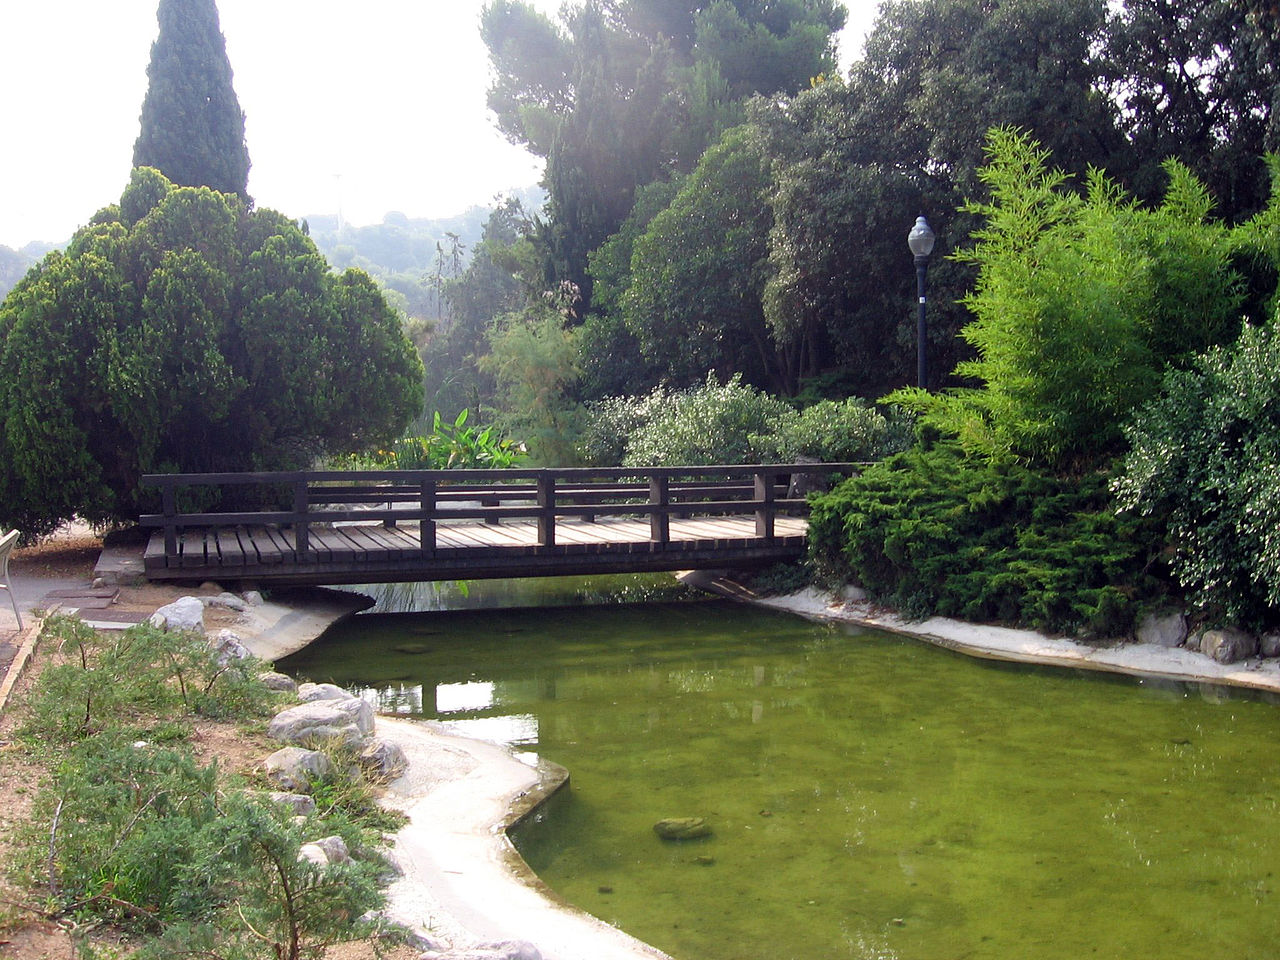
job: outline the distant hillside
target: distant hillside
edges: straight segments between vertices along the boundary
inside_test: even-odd
[[[446,218],[410,218],[399,212],[387,213],[380,225],[358,226],[342,223],[333,215],[310,216],[305,219],[312,239],[334,268],[340,270],[355,266],[365,270],[386,289],[400,295],[392,298],[412,317],[430,319],[438,314],[434,281],[438,273],[447,279],[464,269],[489,217],[493,206],[473,206],[462,213]],[[529,210],[540,209],[546,195],[538,186],[510,192]]]
[[[47,253],[64,245],[41,242],[32,242],[17,250],[7,246],[0,244],[0,300],[2,300],[27,271]]]

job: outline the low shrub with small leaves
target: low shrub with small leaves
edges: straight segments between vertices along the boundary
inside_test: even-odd
[[[944,615],[977,622],[997,621],[1088,636],[1113,637],[1128,634],[1145,604],[1164,594],[1167,584],[1152,574],[1162,543],[1161,531],[1148,520],[1116,517],[1104,474],[1059,479],[1013,465],[995,465],[965,458],[955,447],[916,448],[874,466],[813,501],[809,544],[813,561],[826,579],[854,582],[912,616]]]
[[[260,719],[275,696],[258,680],[258,661],[220,658],[203,637],[139,627],[120,633],[99,633],[77,620],[58,616],[47,621],[45,644],[64,656],[43,671],[25,703],[20,746],[44,761],[51,774],[36,795],[33,819],[19,837],[11,877],[25,880],[43,915],[88,924],[112,923],[142,938],[137,957],[198,957],[228,960],[296,960],[321,954],[324,945],[365,935],[355,919],[382,904],[376,881],[386,862],[365,840],[395,826],[392,815],[377,810],[365,786],[330,782],[316,784],[325,802],[303,820],[211,765],[198,762],[187,739],[193,718]],[[304,841],[340,835],[352,852],[352,861],[320,866],[298,856]],[[94,956],[92,946],[84,943],[81,955]]]

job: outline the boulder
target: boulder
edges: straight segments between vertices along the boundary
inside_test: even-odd
[[[329,683],[313,683],[305,682],[298,685],[297,692],[298,698],[304,702],[309,702],[325,700],[339,700],[351,698],[351,694],[339,686]]]
[[[304,817],[316,811],[316,804],[313,798],[305,794],[290,792],[276,791],[268,794],[269,799],[274,803],[287,806],[292,814]]]
[[[259,674],[259,679],[267,689],[279,692],[296,693],[297,683],[289,676],[273,671],[269,671]]]
[[[367,776],[375,781],[388,782],[400,776],[408,768],[408,761],[401,747],[393,741],[381,738],[374,738],[366,743],[361,749],[358,760],[361,767]]]
[[[207,607],[217,607],[243,613],[248,609],[249,605],[245,600],[229,592],[224,592],[214,596],[204,596],[199,599]]]
[[[159,630],[170,632],[192,632],[204,635],[203,615],[204,606],[198,598],[189,596],[180,598],[171,603],[157,609],[148,620],[149,624]]]
[[[306,859],[321,866],[349,862],[351,858],[344,840],[340,836],[335,835],[302,845],[299,852],[299,859]]]
[[[256,590],[248,590],[243,593],[243,598],[249,606],[262,606],[265,602],[260,592]]]
[[[252,654],[244,644],[239,636],[230,630],[222,629],[212,636],[209,641],[217,656],[217,661],[220,666],[224,666],[232,660],[251,658]]]
[[[1137,642],[1168,648],[1177,647],[1187,639],[1188,629],[1185,616],[1180,612],[1148,615],[1137,628],[1136,635]]]
[[[350,699],[345,701],[329,701],[306,703],[286,709],[274,717],[268,727],[268,736],[284,743],[312,746],[336,741],[353,747],[373,730],[372,709],[362,701]]]
[[[302,793],[309,789],[313,781],[331,775],[333,771],[332,763],[323,752],[295,747],[285,747],[266,758],[264,765],[268,779],[283,790],[295,793]]]
[[[869,595],[866,590],[857,585],[849,584],[843,587],[841,591],[841,596],[844,601],[850,603],[863,603],[869,601]]]
[[[684,817],[662,819],[653,825],[654,832],[660,837],[665,840],[681,841],[706,837],[712,835],[712,830],[704,818],[698,817]]]
[[[1259,652],[1260,656],[1270,658],[1280,657],[1280,632],[1269,632],[1259,637]]]
[[[1201,637],[1200,651],[1220,663],[1227,664],[1234,663],[1257,655],[1259,646],[1257,637],[1240,629],[1232,627],[1206,630]]]

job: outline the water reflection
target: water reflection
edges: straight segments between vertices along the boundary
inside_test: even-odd
[[[430,613],[438,611],[527,607],[542,607],[705,600],[705,595],[686,587],[669,574],[623,576],[563,577],[469,581],[446,581],[353,585],[335,588],[368,595],[375,602],[364,614]]]

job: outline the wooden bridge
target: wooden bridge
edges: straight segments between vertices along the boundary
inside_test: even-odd
[[[156,528],[145,553],[145,574],[151,580],[242,580],[268,584],[333,584],[497,578],[761,566],[802,557],[807,535],[807,505],[796,484],[855,470],[855,464],[651,468],[321,472],[148,475],[142,483],[160,488],[162,513],[142,517],[143,525]],[[201,510],[205,504],[235,504]]]

